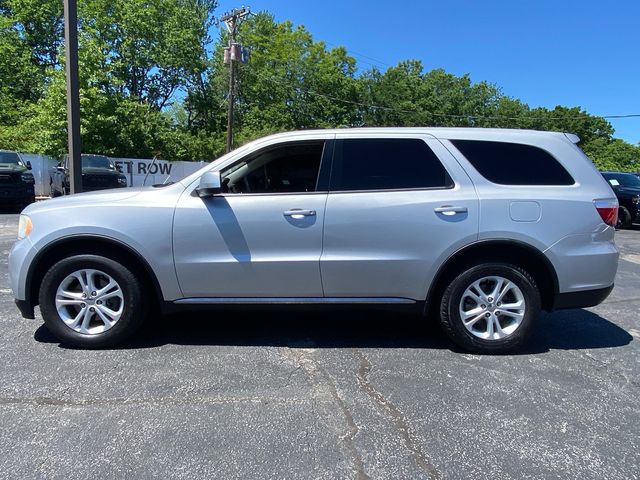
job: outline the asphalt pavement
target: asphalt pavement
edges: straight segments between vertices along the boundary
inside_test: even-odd
[[[436,326],[414,316],[358,310],[314,312],[278,310],[226,310],[154,319],[141,335],[122,349],[86,351],[63,347],[48,332],[40,320],[23,320],[12,302],[6,260],[17,231],[17,214],[2,214],[0,222],[0,478],[186,478],[416,479],[420,478],[523,479],[635,479],[640,477],[640,228],[618,232],[616,238],[622,252],[616,288],[604,304],[594,308],[542,314],[527,350],[515,356],[483,356],[460,353]]]

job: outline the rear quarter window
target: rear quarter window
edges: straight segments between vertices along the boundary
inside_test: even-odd
[[[459,150],[479,173],[490,182],[503,185],[574,185],[575,181],[563,166],[547,151],[535,146],[506,142],[471,140],[449,140]]]

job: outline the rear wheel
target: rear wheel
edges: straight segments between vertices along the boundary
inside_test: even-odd
[[[616,224],[616,228],[627,228],[631,226],[632,222],[631,214],[626,207],[620,205],[618,212],[618,219]]]
[[[50,189],[52,198],[58,197],[61,195],[60,193],[53,184],[51,181],[50,185]]]
[[[144,314],[142,307],[142,289],[135,275],[125,267],[112,259],[96,255],[79,255],[61,260],[50,269],[44,277],[40,291],[39,300],[42,315],[47,327],[62,343],[85,348],[96,348],[112,346],[122,342],[136,332],[143,322]]]
[[[472,267],[462,272],[454,278],[446,289],[442,298],[440,308],[442,326],[451,339],[466,350],[481,353],[505,353],[515,350],[523,344],[540,312],[540,294],[533,278],[524,269],[508,264],[492,263]]]

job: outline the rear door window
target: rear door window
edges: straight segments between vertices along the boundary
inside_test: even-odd
[[[548,152],[538,147],[523,144],[504,142],[473,140],[449,140],[458,149],[481,175],[492,183],[507,185],[574,185],[575,181],[563,166]]]
[[[337,142],[331,174],[331,191],[388,190],[405,189],[448,188],[453,186],[453,182],[437,156],[423,140],[417,139],[345,139]]]

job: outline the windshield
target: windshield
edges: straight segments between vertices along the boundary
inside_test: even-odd
[[[113,165],[108,157],[104,156],[96,155],[82,155],[82,167],[95,168],[103,168],[114,169]]]
[[[0,164],[4,164],[23,165],[23,164],[20,158],[17,153],[13,152],[0,152]]]
[[[626,173],[608,173],[604,175],[605,179],[613,186],[620,186],[629,187],[640,188],[640,178],[632,174]]]

